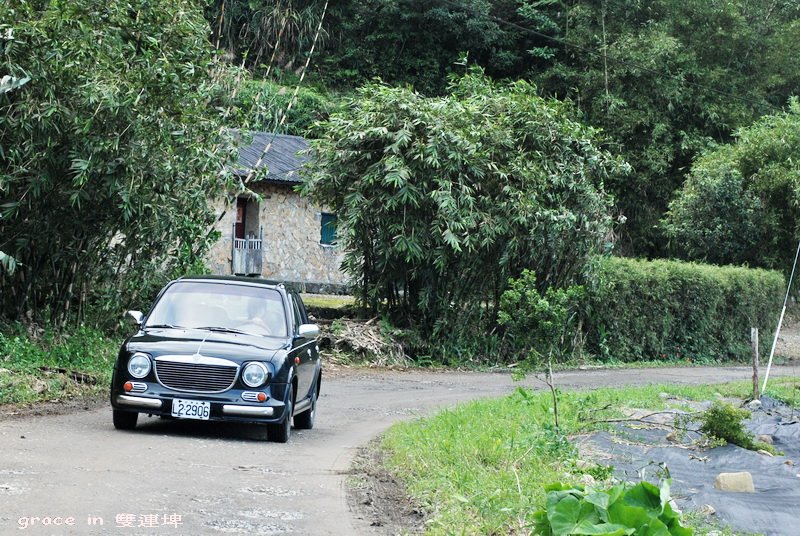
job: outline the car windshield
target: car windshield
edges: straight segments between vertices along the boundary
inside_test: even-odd
[[[145,328],[168,327],[192,328],[281,337],[285,337],[287,333],[286,315],[280,293],[273,289],[228,283],[198,282],[177,282],[168,288],[152,309],[144,326]]]

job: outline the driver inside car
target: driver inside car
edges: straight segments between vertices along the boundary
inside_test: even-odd
[[[271,329],[269,321],[269,314],[266,307],[266,304],[259,300],[254,299],[249,301],[248,306],[248,320],[241,326],[246,330],[249,328],[258,328],[258,333],[261,334],[271,335],[273,330]]]

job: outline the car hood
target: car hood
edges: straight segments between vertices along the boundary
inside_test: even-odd
[[[262,360],[270,360],[275,357],[277,351],[287,346],[288,342],[285,338],[265,337],[252,335],[216,332],[198,329],[149,328],[134,335],[127,341],[127,348],[129,352],[142,351],[156,357],[167,355],[189,355],[200,354],[205,356],[225,358],[238,362],[255,359]]]

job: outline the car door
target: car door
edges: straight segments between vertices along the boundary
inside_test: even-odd
[[[294,356],[299,362],[297,365],[297,374],[298,384],[297,401],[301,400],[309,394],[313,382],[318,360],[318,351],[316,338],[300,337],[298,331],[300,325],[309,323],[306,311],[298,295],[292,292],[289,295],[292,308],[293,324],[293,348],[292,352]]]

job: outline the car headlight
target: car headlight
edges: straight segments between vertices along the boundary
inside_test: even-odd
[[[256,362],[250,362],[244,368],[242,374],[242,379],[245,384],[250,387],[253,388],[260,386],[265,383],[268,377],[268,372],[266,367],[262,363]]]
[[[143,378],[149,374],[151,370],[151,362],[148,355],[140,352],[136,352],[130,357],[127,368],[130,375],[139,379]]]

